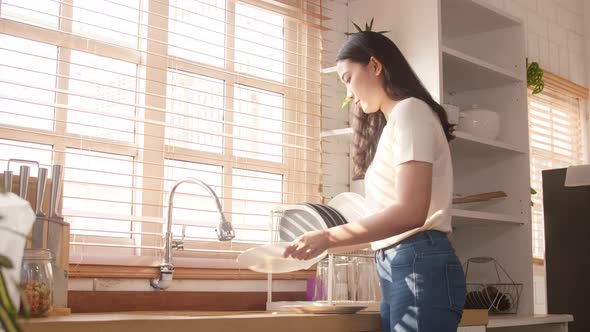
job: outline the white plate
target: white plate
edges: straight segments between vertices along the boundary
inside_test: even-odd
[[[318,262],[327,255],[327,251],[326,251],[318,256],[308,260],[299,260],[291,257],[287,258],[282,257],[284,252],[289,243],[278,243],[274,244],[269,244],[249,249],[240,254],[237,259],[239,264],[255,272],[268,273],[283,273],[296,271],[310,268],[314,264]]]
[[[352,192],[344,192],[337,195],[328,202],[328,205],[334,208],[340,212],[344,216],[348,223],[355,222],[364,216],[364,197],[356,193]]]

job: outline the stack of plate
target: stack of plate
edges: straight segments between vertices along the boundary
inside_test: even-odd
[[[292,205],[283,207],[278,226],[279,241],[290,242],[306,232],[316,230],[327,229],[328,227],[320,215],[315,209],[303,204],[296,205]]]
[[[290,242],[307,231],[325,229],[345,224],[351,222],[355,222],[364,215],[364,199],[361,195],[350,192],[344,192],[334,197],[328,204],[310,203],[303,203],[289,206],[284,208],[278,227],[279,237],[280,241]]]
[[[301,204],[315,210],[321,217],[321,218],[324,223],[328,228],[337,226],[342,225],[347,223],[347,221],[343,215],[337,210],[330,205],[315,203],[303,203]]]

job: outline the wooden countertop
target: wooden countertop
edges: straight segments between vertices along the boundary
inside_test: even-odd
[[[362,312],[355,314],[314,314],[259,312],[251,311],[218,312],[199,311],[142,311],[136,312],[78,314],[32,319],[24,319],[20,320],[25,332],[75,332],[79,331],[92,332],[96,331],[123,332],[132,332],[136,331],[147,332],[158,332],[179,329],[197,329],[202,331],[229,332],[237,331],[244,332],[255,332],[276,331],[278,326],[284,332],[296,331],[351,332],[361,332],[379,331],[381,326],[379,312]],[[465,310],[461,326],[483,325],[487,323],[488,316],[486,310]]]
[[[497,328],[519,326],[540,325],[544,324],[548,324],[565,323],[574,321],[573,315],[563,314],[552,314],[548,315],[517,315],[495,316],[489,318],[488,328]]]
[[[278,326],[282,332],[310,331],[337,332],[349,331],[353,332],[380,331],[380,321],[378,313],[361,313],[350,315],[319,314],[273,313],[267,312],[140,312],[128,313],[73,314],[69,316],[55,317],[21,320],[24,332],[76,332],[80,331],[91,332],[107,331],[112,332],[139,332],[185,331],[246,332],[276,332]]]

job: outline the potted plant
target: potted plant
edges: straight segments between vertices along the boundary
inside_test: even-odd
[[[532,94],[537,94],[541,92],[544,88],[544,84],[543,77],[544,71],[540,67],[537,62],[532,62],[527,65],[527,87],[533,87]],[[528,64],[528,58],[527,61]]]

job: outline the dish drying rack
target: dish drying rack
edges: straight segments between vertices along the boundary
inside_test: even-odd
[[[367,249],[352,252],[333,254],[331,253],[327,254],[328,276],[327,293],[326,300],[318,301],[273,301],[272,293],[273,277],[272,273],[267,273],[267,301],[266,310],[275,312],[290,311],[290,307],[296,306],[320,304],[339,306],[367,306],[363,311],[373,311],[378,312],[380,309],[380,300],[370,301],[346,300],[334,300],[334,271],[335,259],[340,256],[344,257],[375,258],[375,252],[371,250]],[[303,205],[293,204],[295,205],[285,205],[273,207],[270,212],[270,243],[276,243],[292,240],[289,238],[285,239],[285,232],[281,224],[281,220],[292,211],[296,211],[309,214],[308,218],[313,218],[307,226],[313,225],[318,228],[320,224],[324,225],[320,216],[312,209]],[[310,230],[305,227],[301,227],[300,234],[293,234],[289,237],[298,236],[304,232]]]

